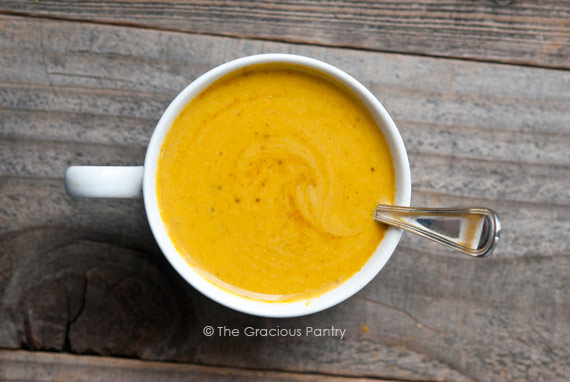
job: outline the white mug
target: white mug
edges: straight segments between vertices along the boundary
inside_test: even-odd
[[[213,300],[230,308],[253,315],[271,317],[290,317],[306,315],[326,309],[345,300],[360,290],[376,276],[390,258],[398,243],[402,234],[402,229],[389,227],[384,237],[371,257],[361,269],[351,277],[330,291],[301,300],[286,302],[273,302],[257,300],[238,295],[208,281],[183,259],[174,246],[166,230],[160,215],[157,201],[156,182],[157,165],[162,144],[166,135],[174,120],[187,104],[217,79],[233,71],[252,65],[267,63],[289,63],[304,66],[331,76],[345,85],[354,92],[367,107],[381,129],[390,149],[394,165],[396,182],[395,204],[401,206],[410,206],[411,184],[409,163],[403,141],[393,121],[385,109],[369,90],[348,74],[331,65],[308,57],[286,54],[260,54],[234,60],[217,67],[202,75],[184,89],[170,104],[160,119],[148,145],[144,165],[140,167],[125,167],[75,166],[68,169],[65,175],[65,186],[69,195],[76,197],[115,198],[143,198],[147,216],[155,238],[165,256],[178,273],[192,286]]]

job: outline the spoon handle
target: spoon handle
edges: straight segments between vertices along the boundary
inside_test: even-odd
[[[484,257],[490,255],[499,240],[501,226],[498,217],[492,210],[485,208],[441,208],[437,209],[431,208],[401,207],[384,205],[378,205],[375,211],[374,220],[409,231],[474,257]]]

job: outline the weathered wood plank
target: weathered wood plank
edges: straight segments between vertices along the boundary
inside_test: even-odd
[[[325,2],[317,0],[295,1],[290,0],[272,1],[156,1],[134,0],[117,1],[5,0],[0,4],[0,12],[13,13],[128,25],[136,25],[205,34],[246,37],[334,46],[345,46],[372,50],[421,54],[448,57],[456,57],[565,68],[570,67],[570,2],[562,0],[537,1],[527,0],[510,1],[488,0],[451,2],[441,0],[397,1],[334,0]]]
[[[65,350],[65,343],[73,352],[122,355],[216,365],[318,372],[346,375],[378,375],[379,369],[388,375],[393,368],[400,369],[395,374],[404,379],[471,380],[452,370],[466,368],[481,380],[510,379],[522,375],[531,380],[564,380],[564,336],[567,324],[568,306],[553,303],[564,298],[570,266],[567,258],[546,257],[498,260],[491,262],[468,262],[458,257],[436,260],[440,270],[432,272],[434,255],[402,246],[382,274],[361,293],[342,305],[310,317],[284,320],[256,318],[232,312],[208,301],[175,278],[165,277],[159,266],[147,256],[112,245],[92,242],[94,236],[74,230],[52,229],[19,233],[3,240],[10,253],[3,254],[1,267],[11,274],[14,269],[27,269],[28,274],[3,279],[4,299],[2,309],[2,336],[3,346]],[[213,324],[243,331],[245,327],[270,328],[338,327],[348,329],[345,338],[284,337],[269,338],[201,336],[202,327]],[[186,314],[166,314],[165,308],[187,310]],[[70,307],[54,316],[53,307],[58,304]],[[26,250],[28,264],[23,265],[18,255]],[[420,268],[427,274],[418,278],[414,268]],[[110,289],[118,276],[124,281]],[[507,276],[514,273],[521,275],[517,280]],[[435,360],[444,358],[445,366]],[[549,284],[548,290],[539,286]]]
[[[545,166],[518,162],[509,162],[493,161],[491,165],[484,159],[438,154],[429,154],[410,152],[409,156],[414,177],[413,186],[419,190],[435,190],[456,196],[470,195],[474,197],[504,199],[524,202],[566,204],[570,198],[570,190],[566,188],[568,170],[567,166],[550,166],[545,172]],[[77,143],[71,149],[66,142],[32,141],[8,138],[0,140],[0,175],[14,175],[60,177],[71,164],[94,165],[142,165],[145,152],[143,147],[97,145]],[[445,171],[446,178],[432,176],[439,171]]]
[[[564,381],[570,372],[566,339],[569,335],[570,242],[566,239],[570,226],[569,166],[570,72],[244,40],[0,16],[0,291],[0,348],[68,351],[241,368],[408,380],[535,380]],[[242,55],[278,51],[309,55],[341,67],[359,79],[377,95],[397,121],[411,157],[415,205],[486,205],[498,211],[504,226],[502,241],[495,256],[477,262],[407,234],[383,272],[361,293],[335,308],[307,317],[291,319],[262,319],[234,312],[213,303],[184,283],[170,268],[153,241],[141,200],[73,200],[64,194],[62,175],[68,164],[141,164],[150,133],[167,104],[188,82],[211,67]],[[204,325],[264,328],[340,327],[347,330],[345,337],[209,337],[202,335]]]
[[[307,374],[254,370],[246,370],[234,368],[216,367],[158,362],[154,362],[115,358],[46,353],[23,351],[12,351],[0,350],[0,380],[7,382],[34,381],[48,382],[53,381],[71,380],[75,381],[104,382],[120,380],[122,382],[170,382],[194,380],[223,382],[227,381],[238,382],[258,381],[279,382],[309,382],[316,381],[339,382],[368,382],[377,380],[365,378],[348,378],[323,375],[311,375]]]

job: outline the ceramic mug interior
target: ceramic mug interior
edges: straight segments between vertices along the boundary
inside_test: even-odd
[[[322,294],[301,300],[286,302],[272,302],[256,300],[233,293],[207,280],[189,265],[178,252],[167,234],[158,207],[156,187],[156,176],[161,147],[167,132],[177,116],[188,103],[217,79],[236,70],[252,65],[267,63],[288,63],[304,66],[331,76],[345,85],[357,95],[370,111],[384,135],[391,152],[396,176],[396,184],[395,205],[410,206],[411,189],[410,168],[404,144],[396,126],[387,112],[377,99],[361,84],[342,70],[318,60],[302,56],[286,54],[262,54],[242,58],[223,64],[202,75],[184,89],[170,104],[159,121],[150,141],[144,162],[143,193],[145,207],[152,231],[162,251],[175,270],[192,286],[213,300],[232,309],[253,315],[269,317],[290,317],[306,315],[326,309],[343,301],[357,292],[372,280],[380,271],[390,258],[398,243],[402,233],[400,229],[390,227],[370,259],[357,273],[335,288]]]

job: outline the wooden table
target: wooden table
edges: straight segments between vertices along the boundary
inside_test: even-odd
[[[115,1],[3,0],[0,6],[0,349],[0,380],[163,381],[199,379],[222,381],[373,381],[568,381],[570,374],[570,2],[522,0],[306,1]],[[314,57],[340,67],[362,82],[378,97],[396,121],[408,150],[412,169],[414,206],[489,206],[497,211],[503,223],[502,240],[494,256],[481,260],[468,258],[406,234],[386,268],[365,289],[338,306],[311,316],[289,319],[257,318],[226,309],[201,295],[177,276],[156,247],[140,200],[73,200],[64,193],[63,174],[68,165],[141,165],[154,126],[170,100],[199,74],[233,58],[264,52],[289,52]],[[290,337],[204,336],[204,326],[236,328],[346,328],[345,337]]]

